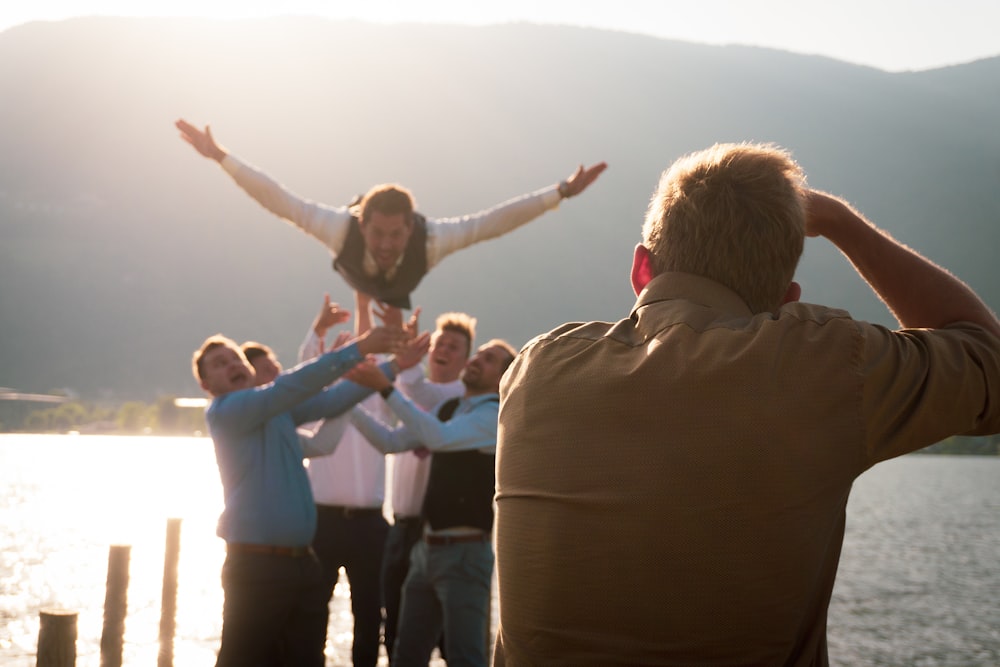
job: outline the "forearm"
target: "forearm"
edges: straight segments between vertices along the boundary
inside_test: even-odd
[[[411,436],[405,428],[391,428],[376,418],[361,406],[356,406],[349,413],[350,422],[362,435],[372,447],[384,454],[399,453],[417,448],[421,443]]]
[[[293,417],[298,424],[321,419],[328,419],[336,417],[345,413],[358,403],[374,393],[374,389],[362,385],[348,380],[342,380],[298,407],[293,413]],[[391,360],[378,365],[383,373],[392,381],[395,377],[395,365]]]
[[[324,420],[315,432],[310,432],[300,429],[298,434],[305,458],[310,458],[330,455],[334,453],[342,438],[349,419],[346,414],[335,418]]]
[[[1000,323],[983,301],[961,280],[908,247],[896,241],[887,233],[877,228],[841,201],[843,207],[836,224],[826,224],[820,232],[842,251],[858,272],[905,328],[938,328],[960,321],[970,322],[982,326],[995,335],[1000,336]]]
[[[474,214],[461,217],[436,220],[428,220],[428,266],[433,266],[449,254],[478,242],[501,236],[531,221],[557,206],[561,198],[554,185],[544,189],[506,201],[490,209]]]
[[[244,191],[268,211],[293,224],[323,243],[335,254],[340,250],[346,236],[350,215],[346,209],[326,206],[295,195],[279,183],[262,172],[242,162],[233,156],[228,154],[220,163],[223,168]]]

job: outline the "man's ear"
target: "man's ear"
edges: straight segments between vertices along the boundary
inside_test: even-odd
[[[799,301],[801,294],[801,285],[792,280],[781,302],[781,306],[786,304]]]
[[[634,251],[633,263],[631,270],[631,282],[634,292],[638,296],[652,278],[653,274],[652,270],[650,252],[643,244],[637,244]]]

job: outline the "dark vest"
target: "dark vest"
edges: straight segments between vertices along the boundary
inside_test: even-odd
[[[427,490],[423,506],[423,514],[432,531],[458,526],[470,526],[479,528],[488,533],[492,531],[493,519],[493,501],[495,489],[495,455],[481,454],[477,449],[458,452],[435,452],[432,457]],[[450,419],[459,405],[459,398],[453,398],[442,405],[438,412],[438,418],[443,422]]]
[[[357,217],[352,215],[343,247],[333,261],[333,267],[351,287],[390,305],[406,309],[411,308],[409,296],[427,272],[426,242],[427,238],[426,220],[423,215],[413,212],[413,229],[403,255],[403,259],[392,279],[388,281],[381,272],[374,276],[367,276],[363,269],[365,245]]]

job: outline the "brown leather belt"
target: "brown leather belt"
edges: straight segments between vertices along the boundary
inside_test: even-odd
[[[296,558],[301,557],[311,556],[313,551],[311,546],[284,546],[244,543],[227,543],[227,553],[243,553],[282,556]]]
[[[428,545],[437,546],[449,545],[463,543],[476,543],[485,542],[490,540],[490,535],[486,533],[476,533],[472,534],[443,535],[437,534],[426,534],[423,538]]]

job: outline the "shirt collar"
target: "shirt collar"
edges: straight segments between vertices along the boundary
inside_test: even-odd
[[[641,308],[650,304],[672,300],[684,300],[714,310],[725,312],[736,317],[752,317],[753,313],[740,296],[729,288],[711,279],[692,274],[677,272],[667,272],[653,277],[639,295],[631,313],[633,319]]]

